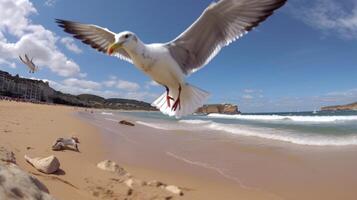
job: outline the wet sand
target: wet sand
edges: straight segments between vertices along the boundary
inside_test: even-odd
[[[357,175],[354,171],[357,167],[357,147],[353,146],[339,147],[320,147],[306,146],[249,137],[236,136],[214,132],[195,132],[159,130],[138,124],[134,127],[121,126],[116,122],[125,118],[131,121],[139,120],[127,115],[104,116],[99,113],[93,114],[80,113],[80,118],[98,127],[102,132],[107,153],[115,160],[130,166],[135,173],[160,178],[191,189],[188,199],[303,199],[322,199],[326,200],[345,199],[357,199]]]

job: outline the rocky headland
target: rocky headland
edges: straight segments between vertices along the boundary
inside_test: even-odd
[[[209,114],[213,113],[228,114],[239,114],[240,112],[237,105],[229,104],[208,104],[210,105],[205,105],[198,109],[196,113],[199,114]]]
[[[321,111],[340,111],[349,110],[353,110],[357,111],[357,102],[353,103],[344,105],[328,106],[324,107],[321,108]]]

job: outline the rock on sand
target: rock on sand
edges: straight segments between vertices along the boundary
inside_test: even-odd
[[[60,167],[60,163],[58,159],[54,156],[52,155],[48,157],[44,158],[38,158],[40,157],[32,158],[31,158],[26,155],[25,156],[26,161],[39,171],[44,173],[49,174],[56,172],[59,168]]]

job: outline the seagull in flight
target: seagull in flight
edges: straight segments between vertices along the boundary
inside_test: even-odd
[[[22,62],[29,68],[29,73],[35,73],[38,69],[38,68],[33,62],[33,58],[31,59],[28,58],[27,54],[25,54],[25,59],[23,59],[20,55],[19,57]]]
[[[287,0],[220,0],[210,4],[196,21],[175,39],[166,43],[161,43],[145,44],[135,33],[128,31],[117,33],[93,24],[85,24],[66,20],[56,19],[57,24],[64,29],[64,31],[101,52],[114,56],[133,64],[156,82],[166,88],[166,91],[157,99],[152,104],[163,113],[178,118],[191,114],[204,104],[209,95],[209,93],[186,82],[185,78],[208,64],[219,52],[223,48],[244,35],[257,26],[268,17],[277,9],[284,5]]]

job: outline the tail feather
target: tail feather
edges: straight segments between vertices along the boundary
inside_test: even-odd
[[[181,107],[176,109],[177,110],[173,110],[172,107],[174,103],[174,101],[170,102],[171,107],[168,106],[166,96],[166,92],[164,93],[157,99],[152,103],[152,106],[156,107],[158,109],[163,113],[170,116],[175,116],[176,118],[180,118],[187,115],[194,113],[199,107],[201,107],[209,96],[209,93],[194,86],[187,84],[186,84],[182,86],[180,101]],[[178,88],[169,88],[170,92],[170,96],[172,97],[176,100],[178,96]]]

